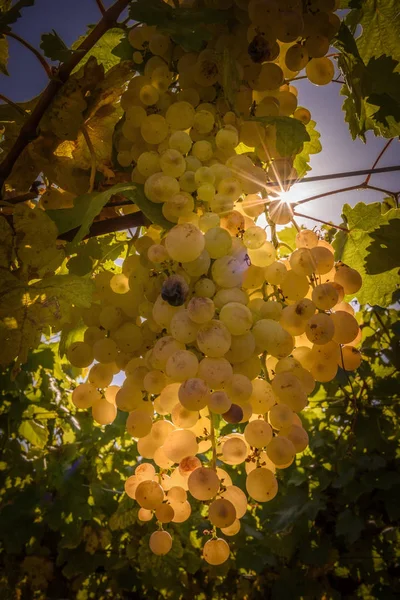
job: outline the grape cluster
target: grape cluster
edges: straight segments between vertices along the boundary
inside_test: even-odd
[[[145,185],[146,196],[153,202],[161,205],[163,214],[172,224],[184,219],[194,219],[198,209],[210,210],[218,214],[232,210],[239,199],[245,203],[254,204],[254,194],[266,193],[266,183],[297,177],[292,156],[283,156],[277,149],[275,125],[261,121],[263,117],[291,117],[307,124],[311,117],[309,110],[298,106],[297,89],[289,83],[304,67],[309,80],[318,85],[330,83],[334,75],[334,65],[326,55],[331,40],[338,30],[341,21],[333,11],[337,8],[335,0],[288,0],[284,2],[258,0],[230,2],[225,0],[216,2],[216,7],[230,12],[230,25],[210,27],[212,37],[201,52],[187,52],[154,26],[135,27],[130,31],[129,40],[134,49],[133,57],[140,72],[131,80],[121,100],[125,118],[116,138],[118,164],[125,168],[133,167],[131,180]],[[225,97],[225,79],[234,88],[230,102]],[[224,61],[225,52],[231,57],[230,71]]]
[[[91,408],[94,420],[103,426],[114,421],[118,409],[127,412],[126,430],[137,442],[138,453],[144,460],[126,482],[125,492],[140,505],[139,519],[146,521],[155,517],[160,525],[188,520],[192,510],[187,494],[205,504],[212,527],[227,536],[237,533],[247,506],[247,495],[234,484],[226,468],[244,465],[247,473],[246,490],[253,502],[266,502],[275,497],[278,487],[275,471],[291,466],[296,454],[305,450],[309,440],[299,415],[305,407],[316,381],[327,382],[334,378],[339,366],[349,371],[358,368],[362,357],[356,347],[361,333],[351,305],[343,301],[345,295],[357,293],[362,279],[352,268],[334,261],[332,247],[310,230],[301,230],[296,237],[297,248],[288,259],[280,260],[272,243],[266,240],[266,231],[235,211],[222,218],[212,212],[199,216],[199,228],[191,223],[177,224],[165,235],[153,225],[136,243],[135,251],[125,259],[120,273],[104,271],[95,276],[96,296],[93,306],[82,313],[87,326],[83,340],[70,345],[66,356],[75,367],[89,368],[87,380],[76,387],[71,398],[77,408]],[[204,559],[211,564],[220,564],[230,555],[227,541],[214,535],[204,546]],[[156,554],[168,553],[172,543],[170,534],[161,528],[153,533],[149,545]],[[111,385],[115,373],[125,371],[123,386]],[[230,424],[231,433],[220,435],[220,430]]]
[[[95,276],[96,291],[93,305],[81,315],[86,327],[83,340],[70,344],[66,355],[73,366],[88,370],[87,381],[76,386],[71,398],[77,409],[91,408],[94,420],[102,426],[114,422],[118,409],[127,413],[126,432],[135,439],[141,460],[125,485],[125,493],[139,504],[139,520],[156,520],[159,528],[150,536],[150,549],[159,556],[169,552],[173,541],[164,524],[185,522],[191,515],[193,500],[211,523],[211,536],[203,548],[204,560],[215,566],[227,560],[230,552],[226,538],[238,532],[250,498],[255,504],[269,501],[277,495],[279,470],[289,467],[309,443],[300,415],[316,382],[328,382],[335,377],[339,366],[354,371],[360,364],[360,330],[352,308],[343,298],[356,293],[362,284],[359,274],[347,265],[335,263],[332,246],[312,231],[300,230],[296,238],[296,250],[285,260],[256,220],[263,213],[274,227],[292,221],[291,206],[269,195],[269,184],[296,177],[292,156],[281,156],[276,147],[276,127],[255,119],[265,117],[290,117],[308,124],[311,113],[297,105],[297,90],[287,82],[305,68],[309,80],[317,84],[329,83],[335,71],[326,54],[340,23],[335,0],[216,0],[215,7],[229,11],[229,24],[210,27],[210,39],[200,52],[187,52],[154,26],[140,25],[128,33],[138,71],[122,96],[123,122],[115,137],[120,166],[132,170],[132,182],[143,184],[147,200],[160,205],[164,218],[174,225],[166,232],[154,224],[146,229],[118,271],[102,271]],[[224,52],[228,51],[239,81],[233,107],[225,98]],[[246,493],[231,480],[239,464],[246,470]],[[112,385],[115,374],[125,372],[122,386]]]

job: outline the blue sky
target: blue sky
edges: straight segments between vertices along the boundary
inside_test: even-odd
[[[312,175],[317,175],[370,168],[386,141],[369,134],[367,144],[358,141],[352,141],[341,110],[340,84],[335,83],[322,87],[313,86],[306,79],[296,82],[299,94],[299,104],[305,106],[310,110],[320,132],[323,149],[322,153],[312,157]],[[95,0],[37,0],[33,7],[23,9],[23,17],[13,26],[13,30],[22,36],[34,46],[39,48],[41,34],[55,29],[68,45],[86,32],[86,25],[99,21],[100,15]],[[10,40],[9,78],[0,74],[0,92],[17,102],[27,100],[36,95],[45,87],[47,78],[39,63],[31,53],[14,40]],[[342,204],[346,202],[353,205],[360,201],[371,202],[382,199],[382,194],[372,191],[365,190],[340,194],[306,204],[301,207],[301,212],[339,223]],[[294,188],[300,199],[329,190],[356,184],[362,181],[361,177],[320,183],[302,183]],[[371,184],[395,191],[400,190],[400,172],[373,176]],[[393,142],[379,166],[398,165],[400,156],[398,142]],[[105,6],[110,6],[112,1],[104,0]]]

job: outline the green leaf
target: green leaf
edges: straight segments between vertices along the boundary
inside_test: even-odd
[[[362,29],[362,33],[356,41],[361,56],[366,64],[373,57],[378,57],[384,54],[390,55],[396,61],[400,62],[400,47],[399,42],[400,16],[398,0],[364,0],[363,2],[351,3],[350,7],[359,9],[357,16]]]
[[[53,28],[52,33],[42,34],[40,46],[44,53],[46,57],[53,61],[65,62],[67,60],[74,54],[74,51],[69,48]]]
[[[274,125],[276,128],[276,147],[280,155],[285,156],[291,156],[301,151],[303,144],[310,141],[311,139],[305,125],[297,119],[290,117],[253,117],[251,120],[259,121],[269,125]]]
[[[114,51],[119,45],[126,34],[123,29],[115,27],[116,28],[109,29],[83,58],[74,70],[74,72],[79,70],[89,59],[91,57],[96,57],[98,64],[102,64],[106,72],[120,62],[120,56],[114,53]],[[72,50],[76,50],[82,41],[86,39],[87,35],[82,36],[75,42],[71,46]],[[94,28],[90,27],[88,33]],[[133,48],[130,57],[131,59],[133,52]]]
[[[41,424],[37,423],[32,419],[28,419],[24,421],[19,425],[18,433],[28,441],[32,445],[43,449],[46,445],[48,440],[48,432],[47,427]]]
[[[161,30],[168,34],[174,41],[188,51],[197,51],[204,47],[206,41],[212,37],[211,33],[205,25],[209,24],[224,23],[228,20],[226,11],[211,9],[201,9],[185,8],[181,6],[177,9],[173,8],[161,0],[138,0],[130,4],[129,15],[131,19],[151,25],[155,25]]]
[[[44,279],[31,285],[29,289],[45,292],[48,303],[54,297],[58,298],[60,305],[64,304],[87,308],[90,307],[94,285],[91,279],[75,275],[68,274],[58,274]]]
[[[371,242],[367,249],[366,266],[370,274],[379,274],[400,267],[399,243],[400,235],[400,217],[389,220],[390,222],[381,226],[370,233]]]
[[[7,68],[8,61],[9,55],[8,46],[8,42],[6,38],[2,38],[4,39],[0,39],[0,72],[7,76],[9,76],[9,75]]]
[[[163,216],[161,207],[162,205],[151,202],[144,194],[144,188],[142,185],[136,184],[135,189],[127,190],[120,194],[122,195],[136,204],[143,213],[151,222],[159,225],[164,229],[170,229],[174,224],[170,222]]]
[[[278,237],[280,241],[285,243],[290,247],[292,251],[296,249],[296,245],[295,241],[297,233],[297,229],[293,226],[289,226],[282,229],[277,232]],[[284,247],[280,247],[280,255],[284,256],[289,254],[291,251]]]
[[[2,10],[0,13],[0,33],[10,31],[10,25],[16,22],[21,16],[20,10],[26,7],[33,6],[35,0],[18,0],[12,7],[5,11]]]
[[[336,535],[343,535],[347,540],[349,544],[353,544],[360,536],[361,532],[364,528],[364,522],[356,515],[348,509],[339,514],[336,523]]]
[[[307,172],[311,170],[310,161],[310,155],[320,153],[322,149],[322,146],[320,142],[320,133],[315,129],[316,125],[315,121],[311,120],[305,127],[310,139],[304,143],[302,151],[296,155],[295,159],[293,164],[297,172],[299,178],[303,178]]]
[[[59,234],[67,232],[79,227],[79,229],[72,242],[71,246],[77,245],[87,234],[94,219],[100,212],[113,195],[121,194],[130,190],[136,190],[136,184],[117,184],[103,192],[93,192],[75,198],[73,208],[46,211],[46,214],[53,220],[57,227]]]
[[[338,62],[346,83],[341,90],[341,94],[347,96],[343,106],[353,139],[358,136],[365,141],[365,131],[372,130],[377,135],[389,138],[400,134],[400,102],[398,94],[400,83],[399,62],[394,58],[383,53],[377,56],[364,56],[346,24],[342,23],[334,43],[335,47],[340,51]]]
[[[346,204],[343,208],[343,217],[349,229],[349,233],[339,231],[334,240],[337,260],[341,260],[359,272],[363,279],[363,284],[356,296],[360,303],[385,307],[390,305],[394,291],[398,288],[399,282],[397,268],[392,268],[387,256],[383,256],[383,262],[379,264],[379,269],[386,269],[377,274],[370,271],[368,257],[370,249],[370,244],[374,242],[373,233],[383,225],[392,225],[392,219],[400,219],[400,209],[394,209],[382,214],[380,202],[368,205],[360,203],[353,208]],[[378,268],[375,262],[374,269]],[[395,227],[399,227],[396,222]]]

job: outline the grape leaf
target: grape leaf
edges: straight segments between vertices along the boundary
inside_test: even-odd
[[[48,431],[47,427],[41,424],[37,423],[32,419],[25,417],[27,419],[21,423],[18,430],[19,434],[27,440],[32,445],[42,449],[46,446],[48,439]]]
[[[57,298],[60,305],[64,304],[87,308],[90,306],[92,299],[92,293],[94,288],[94,284],[90,278],[69,274],[57,274],[53,276],[45,278],[32,284],[29,289],[34,293],[39,292],[41,296],[41,302],[49,302],[53,298]]]
[[[35,0],[18,0],[16,3],[5,11],[2,10],[0,13],[0,33],[10,31],[10,25],[16,22],[21,16],[21,9],[26,7],[33,6]]]
[[[138,0],[130,4],[129,15],[131,19],[151,25],[155,25],[170,36],[174,41],[188,51],[197,51],[204,47],[206,41],[212,37],[210,32],[205,25],[212,23],[226,23],[227,19],[227,12],[222,10],[185,8],[181,6],[177,9],[173,8],[161,0]]]
[[[97,59],[97,63],[103,66],[106,72],[120,62],[120,56],[114,53],[114,51],[119,45],[126,34],[122,28],[115,27],[105,32],[100,39],[82,59],[73,72],[78,71],[91,57],[95,57]],[[75,42],[71,46],[72,50],[76,50],[94,27],[90,27],[86,35],[82,36]],[[122,58],[132,58],[133,50],[131,47],[131,55]]]
[[[163,215],[161,205],[152,202],[144,195],[144,188],[142,185],[136,184],[135,189],[131,190],[127,189],[120,194],[129,199],[139,207],[142,212],[151,222],[159,225],[165,229],[170,229],[174,224],[168,221]]]
[[[373,57],[378,57],[384,54],[390,55],[395,61],[400,62],[400,47],[399,42],[400,16],[398,0],[365,0],[354,5],[354,0],[349,7],[358,9],[357,14],[358,21],[362,28],[362,32],[360,36],[356,41],[358,49],[363,60],[366,64]]]
[[[290,117],[253,117],[251,120],[259,121],[269,125],[274,125],[276,128],[276,147],[279,153],[283,156],[290,156],[300,151],[304,143],[310,141],[311,139],[305,125],[297,119]]]
[[[292,250],[292,251],[296,249],[296,245],[295,241],[297,233],[297,229],[293,226],[289,226],[282,229],[277,232],[278,237],[280,241],[288,245]],[[290,254],[290,250],[284,247],[280,247],[280,255],[283,256]]]
[[[356,515],[347,508],[344,512],[340,513],[337,519],[336,524],[336,535],[343,535],[351,545],[359,538],[360,534],[364,527],[364,522]]]
[[[310,161],[310,155],[319,153],[322,149],[320,141],[320,133],[315,128],[316,122],[312,120],[306,125],[306,130],[311,140],[304,142],[303,149],[296,156],[293,165],[297,172],[299,179],[305,176],[307,172],[311,170]]]
[[[346,120],[349,124],[351,134],[354,139],[358,136],[365,141],[365,131],[372,130],[377,135],[381,135],[388,138],[400,135],[400,102],[398,94],[400,83],[399,62],[392,57],[382,54],[378,57],[369,55],[367,63],[361,54],[357,44],[348,27],[342,23],[334,44],[340,51],[338,63],[346,82],[340,93],[347,97],[343,105]]]
[[[40,46],[44,53],[46,57],[53,61],[65,62],[67,60],[74,54],[74,51],[69,48],[53,28],[52,33],[48,33],[42,34]]]
[[[9,75],[7,68],[8,61],[9,55],[8,46],[8,42],[6,38],[2,38],[4,39],[0,39],[0,72],[7,76],[9,76]]]
[[[366,266],[370,274],[377,274],[400,267],[400,256],[398,251],[400,235],[400,216],[399,218],[391,219],[389,223],[382,225],[370,233],[371,242],[367,249],[368,253],[366,259]]]
[[[55,225],[47,213],[37,207],[31,208],[24,204],[20,204],[15,207],[13,217],[14,229],[16,233],[16,253],[19,261],[21,261],[21,272],[28,280],[41,277],[56,270],[64,259],[64,252],[56,248],[56,242],[58,233]]]
[[[367,205],[359,202],[353,209],[346,203],[343,208],[343,218],[351,232],[347,233],[341,231],[336,234],[334,242],[337,260],[341,260],[358,271],[363,279],[363,284],[356,296],[360,304],[376,305],[386,307],[391,304],[393,294],[399,286],[400,281],[397,268],[391,268],[386,258],[380,273],[371,273],[368,264],[368,254],[370,245],[374,240],[372,233],[383,225],[391,224],[392,219],[400,219],[400,209],[394,209],[382,214],[380,202]]]
[[[71,246],[78,244],[86,235],[95,217],[99,214],[106,203],[110,200],[113,195],[121,194],[130,190],[134,198],[137,184],[122,184],[124,183],[113,186],[104,192],[94,192],[85,194],[74,199],[74,207],[72,208],[46,211],[46,213],[54,222],[58,229],[58,235],[79,227],[79,230],[72,241]]]

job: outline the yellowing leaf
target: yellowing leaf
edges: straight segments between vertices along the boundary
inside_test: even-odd
[[[48,438],[48,432],[47,427],[41,424],[37,423],[32,419],[27,419],[21,423],[18,431],[20,435],[26,439],[30,443],[34,446],[41,448],[45,448]]]
[[[18,260],[22,262],[23,271],[29,279],[39,278],[46,274],[55,271],[60,265],[64,258],[64,251],[56,249],[56,241],[58,234],[58,230],[54,223],[45,212],[38,208],[30,208],[24,204],[20,204],[15,208],[14,215],[14,226],[16,233],[16,251]]]

